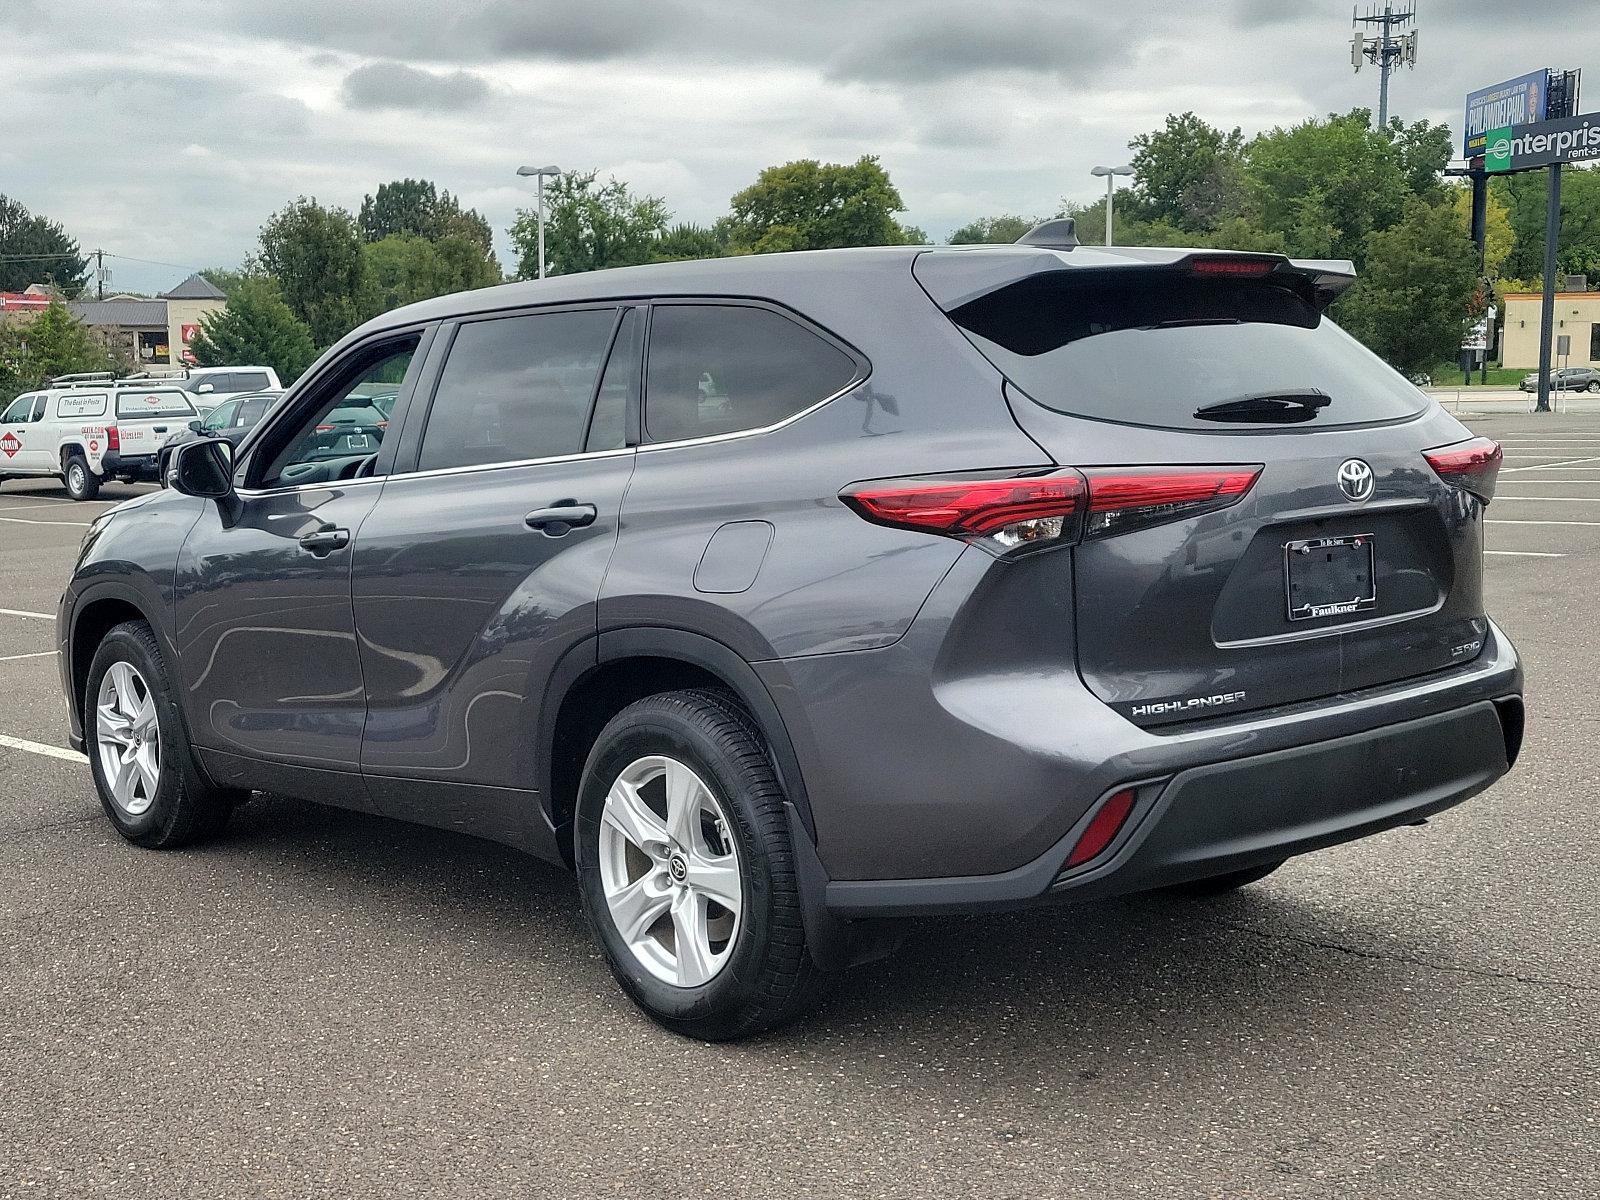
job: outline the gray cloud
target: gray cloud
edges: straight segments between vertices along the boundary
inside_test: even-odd
[[[444,74],[437,74],[396,62],[375,62],[356,68],[345,77],[341,92],[345,104],[352,109],[400,109],[451,112],[479,107],[489,96],[491,90],[488,83],[478,75],[462,70]]]
[[[1065,11],[1063,6],[1043,7],[1024,5],[1002,10],[965,5],[943,8],[910,25],[898,19],[872,28],[829,61],[828,76],[842,80],[909,83],[940,82],[973,74],[1000,72],[1020,72],[1048,75],[1067,80],[1081,80],[1128,60],[1130,40],[1090,17]]]

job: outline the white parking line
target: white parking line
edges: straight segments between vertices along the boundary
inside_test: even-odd
[[[54,614],[44,613],[25,610],[15,610],[7,608],[0,608],[0,616],[11,616],[49,620],[54,620]]]
[[[1522,471],[1547,469],[1583,463],[1600,462],[1600,455],[1591,457],[1567,459],[1559,462],[1540,464],[1533,466],[1507,468],[1501,473],[1513,473]]]
[[[1521,551],[1491,550],[1484,550],[1484,555],[1507,556],[1519,556],[1553,558],[1565,557],[1565,553]]]
[[[88,760],[84,754],[64,747],[60,747],[4,735],[0,735],[0,746],[86,765]]]
[[[58,652],[54,650],[46,651],[0,656],[0,662],[34,658],[48,656],[54,656]]]
[[[92,522],[54,521],[47,521],[32,519],[0,517],[0,521],[33,525],[56,526],[69,526],[88,527]]]

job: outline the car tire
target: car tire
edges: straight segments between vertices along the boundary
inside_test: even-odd
[[[1173,894],[1200,897],[1221,895],[1236,890],[1265,878],[1280,868],[1286,860],[1279,860],[1250,868],[1169,886],[1163,890]]]
[[[87,677],[82,708],[86,747],[96,788],[108,818],[126,840],[151,849],[175,848],[201,841],[222,831],[233,810],[249,793],[215,787],[199,772],[158,644],[149,626],[139,620],[114,626],[96,649]]]
[[[769,1030],[796,1016],[813,1000],[821,978],[807,948],[797,876],[782,792],[758,729],[729,694],[712,690],[685,690],[649,696],[628,706],[605,726],[591,748],[582,776],[575,822],[575,857],[583,907],[613,975],[626,993],[654,1021],[676,1034],[707,1041],[731,1040]],[[685,930],[696,940],[682,944]],[[669,786],[678,799],[668,804]]]
[[[1588,392],[1595,393],[1600,392],[1600,380],[1590,381],[1586,389]]]
[[[82,454],[74,452],[68,456],[64,470],[64,478],[68,495],[76,501],[91,501],[96,498],[100,485],[99,477],[95,475]]]

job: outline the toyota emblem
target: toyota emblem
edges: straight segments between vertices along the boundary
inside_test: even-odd
[[[1371,498],[1375,489],[1375,477],[1369,465],[1361,459],[1349,459],[1342,463],[1337,472],[1337,483],[1344,494],[1351,502],[1361,502]]]

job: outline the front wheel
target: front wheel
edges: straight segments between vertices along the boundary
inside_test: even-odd
[[[1600,380],[1596,380],[1590,382],[1587,386],[1586,390],[1591,393],[1600,393]]]
[[[173,848],[204,839],[220,831],[245,793],[215,788],[199,774],[158,645],[148,625],[137,621],[118,625],[109,632],[96,650],[88,675],[83,708],[87,748],[93,778],[106,814],[123,838],[149,848]]]
[[[74,453],[69,456],[65,470],[65,483],[69,496],[76,501],[93,501],[99,492],[100,480],[90,469],[85,458],[80,454]]]
[[[812,995],[818,975],[806,945],[794,860],[781,790],[756,727],[730,696],[719,691],[697,690],[659,694],[631,704],[608,723],[591,749],[583,774],[575,825],[575,852],[583,906],[613,974],[628,995],[658,1024],[681,1035],[712,1041],[735,1039],[775,1027],[800,1012]]]

